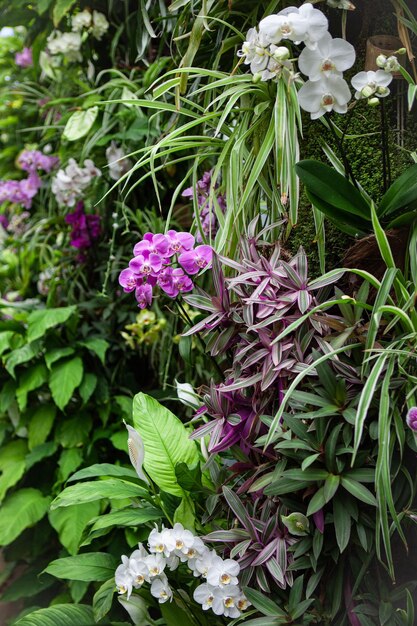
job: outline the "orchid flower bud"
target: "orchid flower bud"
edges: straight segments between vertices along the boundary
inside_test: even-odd
[[[370,85],[366,85],[360,92],[362,97],[364,98],[368,98],[374,94],[375,93],[375,89],[371,86]]]
[[[384,69],[387,61],[387,57],[383,54],[380,54],[376,59],[376,65],[382,69]]]
[[[274,51],[272,55],[275,60],[280,61],[284,61],[289,59],[290,57],[290,52],[288,48],[284,46],[278,46]]]
[[[375,97],[368,99],[368,105],[372,107],[374,107],[379,106],[380,102],[379,98]]]

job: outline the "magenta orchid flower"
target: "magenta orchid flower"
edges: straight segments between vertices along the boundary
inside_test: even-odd
[[[146,283],[141,285],[136,289],[135,294],[136,299],[138,303],[139,308],[144,309],[151,305],[152,301],[152,287],[150,283]]]
[[[25,46],[21,52],[17,52],[15,56],[15,62],[19,67],[26,68],[32,66],[33,64],[32,50]]]
[[[410,429],[416,432],[417,430],[417,407],[412,407],[408,412],[406,419],[406,423]]]
[[[142,278],[132,271],[131,269],[127,268],[120,273],[119,278],[119,283],[122,287],[125,292],[128,293],[133,291],[140,286],[142,282]]]
[[[141,276],[145,278],[149,276],[156,276],[162,267],[162,261],[159,255],[155,253],[150,253],[148,257],[142,254],[136,256],[131,260],[129,264],[129,268]]]
[[[187,292],[192,290],[194,286],[192,280],[184,272],[181,268],[172,269],[168,267],[163,276],[158,277],[158,284],[166,294],[173,298],[177,296],[181,292]]]
[[[180,264],[188,274],[194,275],[212,263],[213,251],[212,247],[207,245],[201,245],[192,250],[181,254],[178,259]]]
[[[159,234],[145,233],[143,240],[137,243],[134,248],[133,251],[135,257],[141,255],[147,258],[152,254],[157,255],[161,258],[167,256],[170,244],[169,240],[165,235]]]
[[[169,241],[170,247],[169,246],[168,256],[172,256],[175,254],[180,254],[190,250],[194,247],[195,241],[195,237],[189,233],[185,232],[178,232],[174,230],[169,230],[167,233],[167,237]]]

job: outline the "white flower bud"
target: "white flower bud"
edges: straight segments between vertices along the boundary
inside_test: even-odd
[[[376,62],[377,66],[383,69],[384,69],[387,61],[387,57],[383,54],[381,54],[377,57]]]
[[[375,97],[368,99],[368,105],[373,107],[378,106],[379,106],[380,102],[379,98]]]
[[[188,383],[181,383],[176,380],[175,382],[178,399],[185,405],[196,410],[202,405],[199,399],[192,386]]]
[[[370,85],[366,85],[361,91],[361,96],[364,98],[368,98],[372,96],[375,92],[375,88],[374,88]]]
[[[385,96],[389,94],[390,92],[389,88],[384,86],[378,86],[376,92],[377,94],[381,96]]]
[[[284,46],[279,46],[274,50],[273,55],[272,55],[274,59],[278,61],[282,61],[286,60],[290,58],[290,52],[288,48]]]

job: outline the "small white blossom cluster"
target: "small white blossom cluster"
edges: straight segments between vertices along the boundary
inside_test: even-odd
[[[261,20],[258,29],[253,28],[248,31],[247,38],[238,54],[244,58],[244,63],[249,65],[254,76],[259,75],[263,81],[281,76],[283,66],[292,69],[292,64],[288,60],[291,56],[288,48],[282,45],[283,42],[288,41],[298,44],[303,43],[308,47],[315,48],[318,42],[327,30],[328,24],[327,19],[321,11],[314,9],[312,4],[307,3],[298,8],[290,7]]]
[[[81,47],[84,40],[83,34],[86,33],[90,34],[99,41],[109,28],[109,24],[104,14],[100,13],[95,10],[91,13],[86,9],[74,15],[71,19],[71,26],[72,32],[62,32],[58,30],[52,31],[47,40],[47,52],[54,57],[61,55],[71,62],[79,62],[82,60]]]
[[[145,582],[150,584],[150,593],[161,603],[171,600],[173,595],[165,570],[167,568],[171,571],[177,569],[180,563],[186,563],[195,577],[202,577],[207,581],[196,588],[193,595],[195,601],[202,605],[203,610],[212,609],[215,614],[233,618],[238,617],[250,604],[238,584],[239,565],[234,559],[222,559],[215,551],[206,547],[201,538],[194,535],[191,531],[185,530],[182,524],[176,523],[172,529],[162,527],[161,532],[156,526],[151,532],[148,539],[149,553],[141,543],[130,557],[122,555],[122,564],[116,569],[115,576],[116,585],[120,594],[126,594],[129,599],[133,589],[139,589]]]
[[[82,43],[81,33],[75,32],[62,32],[58,30],[54,30],[49,36],[47,40],[47,50],[51,56],[63,55],[69,62],[82,61],[82,56],[80,51]]]
[[[72,31],[79,33],[86,29],[95,39],[100,40],[107,31],[109,27],[109,24],[104,14],[94,10],[92,14],[86,8],[84,10],[74,15],[71,20],[71,25]]]
[[[51,188],[59,205],[64,206],[73,207],[77,201],[81,199],[83,191],[89,186],[93,178],[101,176],[101,171],[97,168],[92,160],[88,159],[84,161],[84,167],[81,167],[73,158],[69,159],[67,167],[58,171],[52,181]]]
[[[352,79],[352,86],[356,89],[355,97],[357,100],[368,99],[369,104],[375,104],[379,101],[376,99],[385,97],[389,95],[390,91],[388,87],[392,80],[392,74],[383,70],[379,70],[375,71],[363,71],[356,74]]]
[[[109,175],[112,180],[118,180],[126,173],[130,170],[132,166],[132,162],[126,157],[124,152],[122,148],[117,146],[117,145],[113,140],[110,146],[106,150],[106,155],[107,161],[109,168]]]

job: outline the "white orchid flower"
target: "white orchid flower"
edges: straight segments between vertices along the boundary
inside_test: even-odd
[[[362,71],[356,74],[351,80],[352,86],[356,89],[355,98],[358,100],[375,96],[380,98],[388,96],[390,92],[388,86],[391,82],[393,78],[391,74],[382,70],[378,70],[376,71]]]
[[[298,93],[298,100],[300,105],[303,109],[311,114],[311,119],[317,119],[326,113],[333,110],[339,113],[346,113],[347,109],[347,104],[351,98],[351,94],[348,85],[345,80],[338,76],[329,76],[317,81],[307,81],[301,88]]]
[[[298,60],[299,68],[303,74],[307,75],[311,81],[315,81],[319,80],[324,76],[337,75],[341,76],[343,72],[351,67],[355,60],[356,55],[354,47],[348,42],[340,38],[333,39],[329,33],[326,33],[318,42],[315,50],[306,47],[301,53]]]

